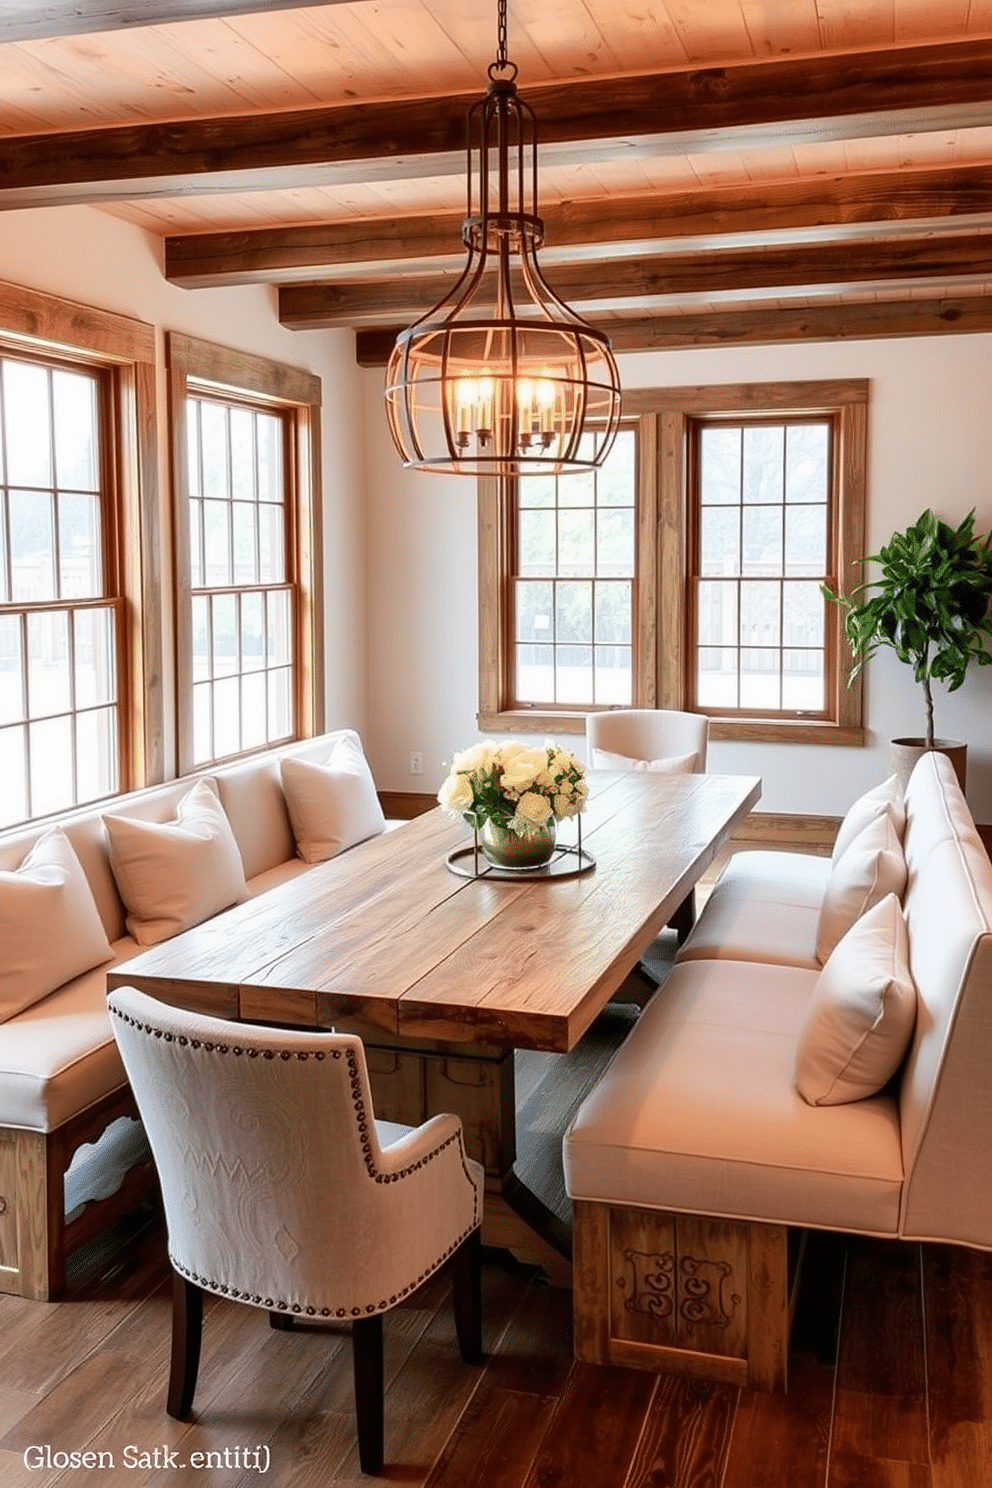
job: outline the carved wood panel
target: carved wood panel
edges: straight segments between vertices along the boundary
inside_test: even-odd
[[[747,1351],[747,1227],[736,1223],[624,1209],[612,1209],[610,1233],[611,1336],[635,1343],[685,1348],[700,1352],[744,1358]]]

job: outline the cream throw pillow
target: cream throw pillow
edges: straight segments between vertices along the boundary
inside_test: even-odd
[[[906,811],[902,787],[897,776],[893,774],[879,785],[858,798],[851,806],[841,822],[831,855],[832,861],[836,862],[846,849],[869,823],[885,811],[891,816],[900,842],[904,833],[906,820]]]
[[[908,963],[908,935],[899,900],[891,893],[867,912],[840,940],[817,979],[797,1047],[795,1074],[797,1090],[810,1105],[833,1105],[861,1099],[880,1091],[902,1064],[916,1021],[917,994]]]
[[[17,870],[0,872],[0,1022],[6,1021],[65,983],[113,957],[87,877],[66,834],[59,828],[51,828],[39,838]]]
[[[649,771],[655,773],[677,774],[692,773],[696,770],[698,755],[694,752],[682,755],[664,757],[654,760],[645,760],[626,756],[597,748],[592,749],[592,767],[600,769]]]
[[[126,921],[129,932],[140,945],[155,945],[248,897],[242,860],[234,834],[212,783],[204,779],[192,787],[179,803],[176,820],[163,823],[111,815],[103,818],[108,833],[110,862],[127,914]]]
[[[299,856],[307,863],[317,863],[333,857],[343,850],[385,830],[385,820],[371,772],[359,742],[355,737],[346,736],[337,741],[328,760],[320,763],[285,756],[280,763],[283,789]]]
[[[890,814],[884,810],[866,825],[831,867],[818,922],[816,954],[821,964],[825,963],[838,942],[856,920],[886,895],[891,893],[901,897],[906,884],[907,870],[900,840]]]

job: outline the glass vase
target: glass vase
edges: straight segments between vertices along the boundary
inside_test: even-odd
[[[489,863],[502,869],[519,870],[528,870],[545,866],[553,856],[556,844],[556,824],[553,819],[546,827],[534,829],[526,836],[518,834],[509,828],[496,825],[488,819],[479,830],[479,843],[483,854]]]

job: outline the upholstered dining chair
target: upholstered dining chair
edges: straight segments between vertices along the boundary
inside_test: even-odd
[[[614,761],[597,760],[596,753],[607,754],[629,761],[656,762],[662,769],[666,766],[689,773],[705,773],[708,738],[708,718],[704,715],[674,710],[650,709],[615,709],[586,715],[586,735],[590,767],[623,768]]]
[[[704,715],[675,710],[651,709],[613,709],[586,715],[586,736],[589,768],[645,769],[676,773],[706,773],[709,719]],[[676,931],[679,944],[685,941],[695,921],[695,893],[691,891],[678,907],[669,923]],[[654,980],[642,962],[640,973],[650,984],[638,1000],[643,1001],[653,988]]]
[[[172,1348],[166,1412],[183,1419],[192,1407],[198,1369],[205,1291],[265,1310],[274,1326],[292,1326],[293,1319],[351,1324],[360,1464],[365,1473],[379,1472],[383,1461],[383,1379],[382,1316],[451,1259],[457,1336],[466,1362],[481,1360],[480,1228],[484,1171],[464,1154],[460,1120],[441,1114],[414,1128],[374,1120],[363,1046],[358,1038],[342,1034],[289,1031],[221,1020],[170,1007],[129,986],[109,995],[111,1022],[158,1170],[164,1203],[173,1276]]]

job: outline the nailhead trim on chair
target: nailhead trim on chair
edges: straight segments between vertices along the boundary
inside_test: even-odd
[[[174,1270],[204,1290],[277,1311],[316,1317],[345,1319],[374,1314],[388,1309],[416,1290],[441,1267],[479,1225],[478,1196],[475,1192],[473,1221],[441,1256],[414,1281],[389,1298],[360,1308],[343,1309],[317,1308],[311,1304],[290,1304],[281,1299],[263,1298],[201,1276],[183,1266],[170,1254],[170,1262]],[[376,1183],[391,1183],[423,1167],[455,1141],[459,1142],[463,1173],[475,1187],[466,1163],[460,1130],[454,1133],[427,1156],[394,1173],[384,1174],[374,1164],[368,1126],[362,1094],[357,1054],[354,1046],[346,1046],[344,1052],[348,1059],[350,1084],[361,1136],[366,1168]],[[232,1053],[236,1056],[307,1060],[312,1058],[320,1063],[327,1057],[324,1051],[259,1050],[207,1040],[191,1039],[184,1035],[176,1035],[110,1007],[112,1014],[141,1032],[171,1043],[223,1054]],[[332,1050],[329,1057],[336,1060],[341,1058],[342,1050]]]
[[[216,1294],[260,1306],[270,1311],[289,1312],[296,1315],[347,1320],[388,1310],[418,1289],[429,1278],[438,1271],[477,1227],[477,1223],[468,1227],[439,1258],[435,1264],[424,1270],[418,1278],[388,1298],[360,1307],[331,1309],[327,1307],[317,1308],[313,1304],[289,1303],[282,1299],[264,1298],[214,1281],[183,1266],[170,1255],[170,1262],[174,1270],[201,1288]]]

